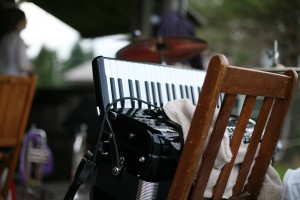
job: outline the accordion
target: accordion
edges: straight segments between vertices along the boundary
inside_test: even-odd
[[[102,156],[98,159],[96,168],[94,185],[92,185],[92,199],[112,199],[116,200],[149,199],[166,199],[177,165],[183,145],[183,134],[180,126],[169,119],[160,107],[155,109],[128,109],[110,110],[108,116],[109,126],[106,125],[101,141],[101,148]],[[115,166],[120,164],[120,168]]]

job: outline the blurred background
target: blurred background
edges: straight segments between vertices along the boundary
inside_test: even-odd
[[[39,77],[38,84],[31,112],[29,125],[33,124],[46,131],[48,143],[54,157],[54,171],[45,178],[45,182],[58,181],[69,181],[71,177],[72,165],[73,145],[77,135],[82,129],[82,124],[86,125],[87,138],[88,144],[92,144],[97,138],[98,123],[96,114],[91,63],[93,58],[100,55],[114,58],[119,50],[137,39],[155,37],[164,15],[172,10],[189,22],[193,28],[193,36],[205,40],[209,46],[202,53],[202,59],[205,70],[209,58],[216,53],[221,53],[227,56],[231,65],[239,65],[251,68],[255,67],[268,68],[272,67],[275,42],[280,55],[279,61],[283,66],[300,67],[300,0],[279,1],[265,0],[245,0],[241,1],[227,0],[116,0],[112,1],[82,0],[54,0],[50,1],[38,0],[0,0],[1,9],[17,4],[27,15],[27,27],[21,35],[28,47],[27,52],[34,66],[35,71]],[[282,136],[275,162],[276,169],[282,177],[288,168],[295,168],[300,166],[300,126],[299,90],[298,88],[290,110]]]
[[[207,61],[211,54],[219,52],[225,54],[233,65],[241,65],[249,67],[268,67],[270,63],[268,52],[272,51],[274,40],[278,40],[278,47],[280,55],[280,63],[286,66],[298,67],[300,62],[299,53],[299,8],[300,0],[287,3],[283,2],[248,0],[239,3],[231,0],[167,0],[161,1],[137,0],[119,1],[112,3],[96,1],[87,2],[63,0],[65,2],[49,3],[40,0],[26,1],[16,1],[26,13],[28,20],[27,28],[21,33],[28,47],[28,54],[34,63],[36,72],[45,76],[39,82],[39,86],[65,86],[64,75],[68,79],[71,69],[78,68],[84,64],[88,64],[93,57],[101,55],[109,57],[115,57],[116,52],[136,38],[142,37],[147,38],[155,36],[162,15],[172,9],[184,14],[194,27],[196,37],[202,38],[208,42],[209,46],[205,53]],[[4,2],[13,0],[0,0]]]

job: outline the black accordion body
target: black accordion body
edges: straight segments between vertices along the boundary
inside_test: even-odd
[[[140,199],[155,200],[166,199],[177,165],[183,145],[183,138],[182,131],[179,125],[169,120],[161,108],[169,101],[180,99],[190,99],[194,106],[201,91],[201,87],[206,74],[205,71],[158,65],[156,64],[139,63],[102,57],[100,56],[93,59],[93,75],[98,113],[100,122],[105,122],[104,130],[100,134],[100,146],[98,152],[102,155],[97,159],[96,168],[92,176],[93,179],[91,197],[96,200],[100,199],[109,200],[129,200]],[[228,127],[229,132],[232,134],[234,130],[237,116],[233,116],[230,120]],[[217,106],[220,107],[223,98],[221,94]],[[248,136],[253,132],[249,131],[249,135],[244,138],[244,142],[248,142]],[[247,129],[249,130],[255,126],[251,123]]]
[[[166,199],[171,182],[173,178],[183,145],[183,134],[180,126],[168,119],[162,109],[121,109],[118,111],[111,110],[108,117],[113,131],[105,130],[101,144],[102,157],[97,162],[97,176],[93,190],[93,199],[120,199],[124,200],[135,199]],[[113,165],[116,160],[121,163],[121,167],[118,172]],[[111,139],[112,133],[115,137],[115,144]]]
[[[180,127],[169,120],[159,107],[172,100],[182,98],[190,98],[195,104],[201,89],[199,86],[204,80],[205,72],[200,70],[180,69],[175,67],[158,65],[159,64],[142,63],[113,59],[100,56],[93,59],[93,75],[95,90],[96,101],[100,122],[105,121],[105,114],[110,124],[106,124],[101,140],[100,148],[102,155],[97,160],[96,169],[92,175],[94,179],[91,192],[92,199],[114,199],[118,200],[149,199],[166,199],[170,185],[174,175],[183,144],[183,139]],[[192,81],[185,86],[177,84],[173,80],[184,77],[195,77],[186,79],[186,82]],[[126,98],[133,98],[142,100],[135,102],[129,99],[112,104],[112,102]],[[142,101],[155,106],[149,108],[147,104],[140,102]],[[111,107],[107,113],[109,104]]]
[[[175,67],[125,61],[101,57],[96,57],[93,61],[93,75],[98,115],[100,123],[102,124],[94,154],[88,151],[79,164],[73,181],[66,195],[65,200],[72,199],[79,187],[91,173],[92,179],[90,198],[94,200],[166,200],[177,166],[184,143],[182,130],[180,126],[168,118],[162,107],[169,101],[180,99],[189,99],[195,105],[201,90],[201,86],[206,72],[198,70],[182,69]],[[243,139],[243,143],[249,143],[256,121],[249,120]],[[230,140],[234,132],[238,116],[231,115],[226,129]],[[223,97],[221,93],[217,105],[218,109],[222,103]]]

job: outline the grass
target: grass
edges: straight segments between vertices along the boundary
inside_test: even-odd
[[[286,162],[281,162],[279,161],[274,163],[273,168],[274,166],[274,168],[278,173],[282,181],[284,175],[288,169],[296,169],[300,167],[300,154],[299,156],[298,154],[294,156],[291,161],[284,163]]]
[[[283,177],[286,172],[286,171],[290,168],[286,166],[281,164],[276,164],[273,166],[278,173],[281,179],[282,181],[283,179]]]

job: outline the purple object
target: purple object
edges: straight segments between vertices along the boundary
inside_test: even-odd
[[[162,15],[160,23],[158,27],[157,34],[159,36],[191,36],[195,35],[194,28],[193,24],[184,16],[179,13],[180,12],[174,11],[169,11]]]
[[[162,15],[161,20],[158,26],[157,31],[157,36],[194,36],[195,34],[195,30],[194,25],[188,20],[189,19],[180,13],[181,12],[171,10]],[[202,58],[200,54],[188,60],[181,61],[181,63],[185,64],[189,63],[193,68],[201,69],[203,70],[204,68]]]
[[[30,128],[28,132],[25,135],[22,148],[20,155],[19,173],[20,177],[20,181],[23,185],[24,184],[26,177],[26,155],[28,148],[29,142],[32,141],[33,143],[33,147],[36,148],[37,148],[42,144],[43,140],[42,136],[40,133],[41,130],[34,128]],[[47,144],[45,144],[45,150],[48,154],[48,159],[47,163],[43,165],[43,176],[46,176],[50,174],[53,170],[53,157],[52,153]]]

